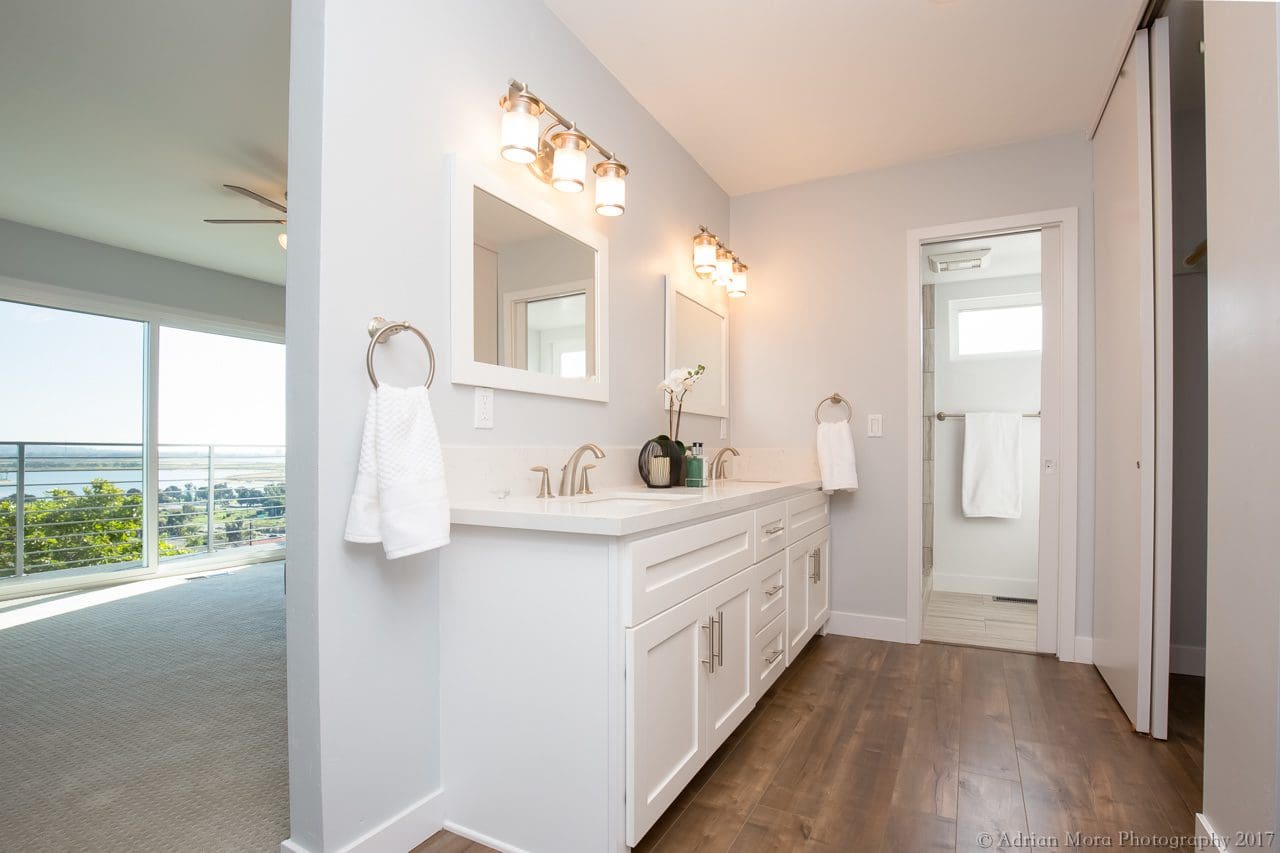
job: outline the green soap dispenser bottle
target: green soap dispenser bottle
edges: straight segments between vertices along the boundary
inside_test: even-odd
[[[694,442],[691,448],[690,455],[686,460],[685,485],[689,487],[706,487],[704,472],[705,462],[702,452],[702,442]]]

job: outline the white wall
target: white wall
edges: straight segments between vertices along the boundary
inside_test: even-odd
[[[256,324],[282,329],[284,324],[284,289],[278,286],[5,220],[0,219],[0,275],[39,285],[49,285],[164,307],[210,319],[248,320]]]
[[[1037,596],[1037,567],[1039,532],[1039,475],[1040,419],[1022,418],[1022,517],[1015,519],[965,517],[960,504],[965,423],[960,418],[934,423],[934,589],[1033,598]],[[1041,358],[1039,352],[980,359],[950,360],[949,306],[956,300],[1040,292],[1040,277],[1031,275],[935,284],[935,334],[934,358],[935,404],[938,411],[957,412],[976,411],[1035,412],[1040,410]]]
[[[1082,134],[1043,139],[871,172],[849,175],[732,199],[733,247],[751,264],[752,297],[735,302],[732,313],[733,437],[741,447],[811,447],[813,438],[812,410],[817,400],[835,390],[852,399],[861,488],[857,493],[833,498],[832,610],[903,620],[906,614],[906,467],[905,418],[907,230],[915,228],[1064,207],[1079,208],[1080,423],[1080,515],[1077,634],[1090,634],[1092,598],[1093,318],[1091,150]],[[884,413],[885,438],[864,438],[867,413]]]
[[[288,571],[289,704],[292,848],[339,851],[368,835],[365,850],[409,850],[439,825],[443,799],[430,797],[450,776],[440,760],[438,560],[431,554],[388,563],[376,547],[347,545],[340,539],[352,483],[368,379],[364,374],[365,324],[374,313],[414,321],[432,338],[439,363],[432,401],[446,446],[483,445],[501,459],[501,445],[551,445],[545,464],[560,465],[562,448],[586,441],[631,447],[666,428],[657,384],[663,373],[663,274],[689,264],[690,238],[700,223],[722,230],[728,225],[728,198],[540,2],[533,0],[450,4],[387,0],[372,10],[357,0],[294,0],[293,11],[290,122],[290,262],[288,276],[291,550]],[[472,430],[473,391],[449,385],[449,153],[458,152],[497,169],[520,169],[497,158],[500,95],[516,76],[611,147],[630,167],[627,215],[612,221],[595,215],[589,191],[576,198],[545,192],[610,238],[612,403],[602,404],[497,391],[494,430]],[[419,382],[421,362],[403,335],[379,355],[380,377],[392,383]],[[703,418],[685,437],[709,439],[718,422]]]
[[[1280,578],[1276,558],[1276,520],[1280,515],[1280,450],[1280,398],[1276,395],[1280,347],[1280,288],[1277,284],[1275,246],[1280,230],[1280,10],[1275,3],[1205,3],[1206,171],[1209,259],[1208,317],[1209,409],[1207,644],[1203,813],[1217,833],[1276,831],[1278,812],[1280,660]]]

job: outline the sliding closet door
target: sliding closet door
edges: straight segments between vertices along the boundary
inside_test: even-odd
[[[1137,32],[1094,137],[1096,401],[1096,488],[1093,650],[1095,664],[1138,732],[1151,731],[1151,715],[1154,572],[1155,394],[1153,189],[1149,47],[1147,31]]]

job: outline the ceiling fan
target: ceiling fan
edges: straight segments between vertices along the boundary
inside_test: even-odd
[[[224,188],[240,194],[252,199],[287,216],[287,208],[285,204],[273,200],[246,188],[237,185],[223,184]],[[272,224],[287,225],[287,218],[279,218],[255,219],[205,219],[204,222],[212,224]],[[277,237],[277,241],[282,249],[287,249],[287,232],[281,232]]]

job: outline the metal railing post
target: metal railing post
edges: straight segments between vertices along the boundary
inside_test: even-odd
[[[25,443],[17,443],[17,486],[15,522],[15,577],[21,577],[24,573],[25,527]]]
[[[207,527],[207,533],[206,552],[213,553],[214,521],[214,446],[210,445],[208,449]]]

